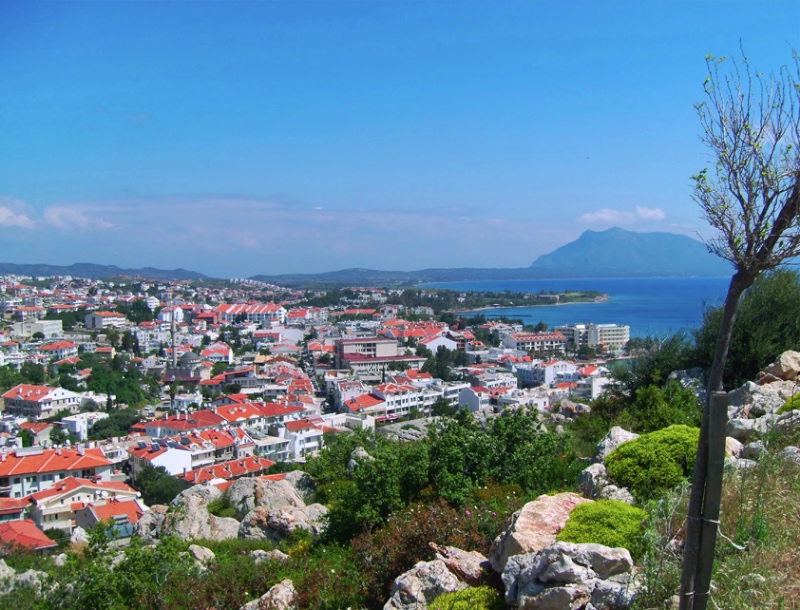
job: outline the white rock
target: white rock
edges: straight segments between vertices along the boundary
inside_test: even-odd
[[[601,440],[595,449],[592,462],[603,462],[608,455],[621,444],[640,437],[635,433],[627,431],[620,427],[613,427]]]
[[[443,593],[456,592],[464,589],[468,586],[449,571],[446,564],[441,559],[428,562],[419,562],[409,571],[397,577],[393,584],[390,598],[384,606],[384,610],[424,610],[432,600]]]

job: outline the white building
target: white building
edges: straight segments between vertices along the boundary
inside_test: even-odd
[[[98,421],[108,418],[108,414],[101,412],[84,412],[62,418],[61,423],[64,430],[77,437],[80,441],[84,441],[88,439],[88,433],[90,428]]]

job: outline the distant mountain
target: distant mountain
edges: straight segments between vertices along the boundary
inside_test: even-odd
[[[386,271],[357,268],[321,273],[269,275],[256,275],[249,279],[287,286],[322,285],[408,284],[460,281],[575,278],[724,276],[732,273],[731,265],[709,253],[701,242],[683,235],[662,232],[638,233],[616,228],[603,231],[585,231],[578,239],[536,259],[530,267],[518,268],[432,268],[414,271]],[[36,276],[66,275],[96,279],[124,276],[140,277],[157,280],[180,279],[199,280],[211,278],[200,273],[183,269],[165,270],[151,268],[123,269],[116,266],[79,263],[67,266],[27,264],[0,263],[0,274],[14,274]]]
[[[684,235],[661,232],[637,233],[614,227],[605,231],[585,231],[578,239],[536,259],[529,269],[535,273],[540,272],[555,273],[560,277],[648,277],[671,276],[718,276],[729,275],[733,272],[730,263],[710,254],[703,243]]]
[[[578,239],[536,259],[530,267],[494,269],[486,268],[435,268],[412,271],[383,271],[360,268],[313,274],[257,275],[250,279],[288,286],[319,284],[336,285],[393,284],[408,284],[459,281],[619,277],[701,277],[730,275],[732,270],[728,263],[710,254],[703,243],[683,235],[668,233],[638,233],[615,228],[600,232],[586,231]]]
[[[0,274],[12,274],[32,276],[69,276],[93,279],[103,279],[112,277],[125,276],[138,277],[155,280],[181,280],[186,279],[190,280],[209,279],[208,277],[200,273],[183,269],[164,270],[148,267],[140,269],[125,269],[112,265],[101,265],[90,263],[78,263],[66,266],[43,264],[26,264],[0,263]]]

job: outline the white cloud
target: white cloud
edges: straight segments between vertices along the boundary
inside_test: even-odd
[[[18,227],[28,229],[33,229],[35,224],[27,215],[18,213],[5,206],[0,206],[0,226],[11,227]]]
[[[587,224],[632,224],[635,220],[634,215],[630,212],[617,210],[613,210],[608,208],[603,208],[595,212],[589,212],[585,213],[578,218],[578,221]]]
[[[659,221],[664,220],[666,217],[665,213],[659,208],[650,208],[638,206],[636,208],[636,214],[637,218],[644,220],[648,220]]]
[[[31,217],[31,210],[29,206],[20,200],[9,197],[0,196],[0,226],[7,227],[17,227],[27,229],[33,229],[35,226],[35,222]]]
[[[641,206],[636,206],[635,211],[619,210],[607,208],[603,208],[597,211],[584,213],[578,218],[578,222],[589,224],[618,225],[622,224],[629,225],[637,223],[639,221],[663,221],[666,217],[665,213],[659,208],[649,208]]]
[[[98,209],[85,209],[81,206],[60,205],[47,207],[43,213],[44,222],[58,229],[66,230],[73,229],[111,229],[113,224],[97,216]]]

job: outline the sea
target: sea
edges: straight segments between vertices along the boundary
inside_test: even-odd
[[[520,319],[525,325],[534,325],[541,321],[551,328],[558,325],[580,323],[611,323],[629,325],[632,337],[663,337],[681,331],[689,331],[701,325],[704,306],[722,306],[731,277],[705,278],[566,279],[444,282],[423,285],[459,291],[480,291],[529,293],[597,290],[610,296],[603,302],[530,307],[498,308],[479,311],[488,319],[501,317]]]

